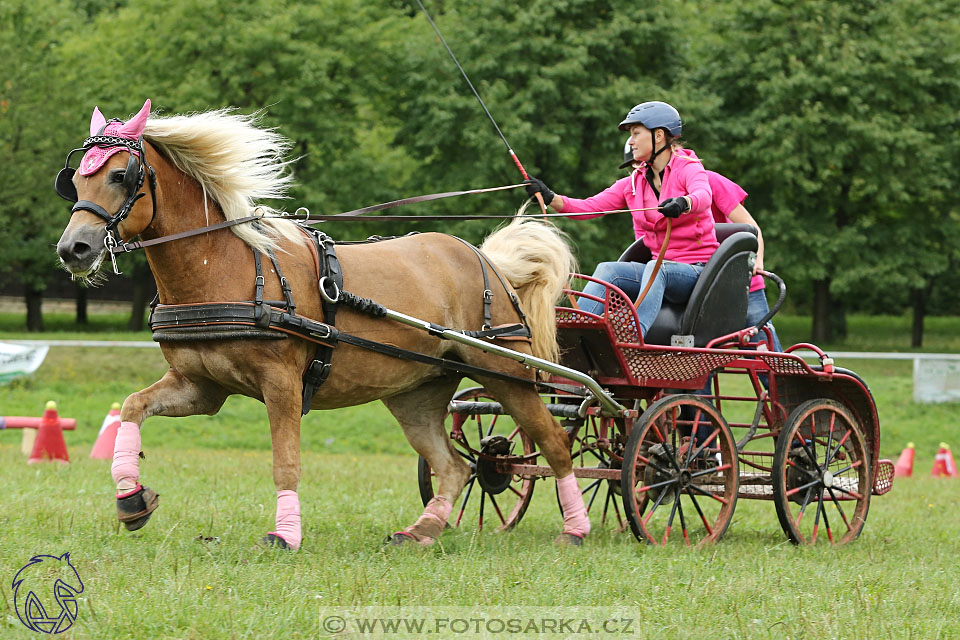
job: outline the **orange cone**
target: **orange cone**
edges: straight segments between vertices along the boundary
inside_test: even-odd
[[[931,476],[938,477],[958,477],[958,473],[955,461],[949,447],[946,443],[941,442],[940,447],[936,455],[934,464],[931,472]]]
[[[117,433],[121,422],[120,415],[120,411],[121,407],[120,403],[114,402],[110,410],[104,420],[95,443],[90,453],[90,458],[101,459],[108,459],[112,460]]]
[[[913,442],[909,442],[900,455],[895,465],[895,477],[908,477],[912,476],[914,462],[915,446]]]
[[[32,452],[28,462],[30,464],[40,462],[46,459],[57,460],[63,463],[69,463],[69,458],[61,427],[55,401],[48,401],[40,424]]]

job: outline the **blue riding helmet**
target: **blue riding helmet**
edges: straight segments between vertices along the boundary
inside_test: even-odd
[[[657,128],[663,128],[673,137],[680,136],[682,131],[682,123],[679,112],[669,104],[658,101],[649,101],[637,105],[631,109],[619,126],[619,130],[628,130],[631,125],[640,124],[652,131]]]

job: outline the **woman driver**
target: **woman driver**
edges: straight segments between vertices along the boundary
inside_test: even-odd
[[[637,310],[641,333],[644,337],[660,310],[664,299],[674,303],[683,303],[687,301],[705,264],[718,247],[711,210],[712,195],[707,175],[700,161],[692,150],[679,147],[677,141],[682,131],[682,123],[678,111],[667,103],[654,101],[639,104],[629,111],[619,128],[630,132],[629,142],[637,165],[632,173],[594,196],[582,200],[556,194],[540,180],[533,178],[526,181],[528,194],[532,197],[538,192],[551,207],[561,213],[589,213],[631,208],[636,238],[641,237],[653,255],[658,255],[664,240],[668,218],[673,218],[671,238],[661,266],[649,290]],[[655,260],[644,264],[625,262],[602,262],[597,267],[592,277],[613,284],[635,299],[651,279]],[[581,297],[579,304],[581,310],[599,315],[603,313],[603,303]],[[583,291],[602,299],[605,293],[603,285],[590,281]],[[598,213],[577,218],[593,218],[604,214]]]

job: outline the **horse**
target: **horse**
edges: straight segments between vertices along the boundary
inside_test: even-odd
[[[275,527],[261,542],[284,549],[299,549],[302,539],[300,512],[300,425],[302,410],[329,410],[381,400],[399,423],[411,446],[436,473],[437,492],[414,523],[387,537],[388,544],[431,545],[444,530],[451,510],[471,472],[453,447],[443,425],[448,403],[465,374],[440,362],[480,368],[470,375],[494,396],[536,444],[557,478],[565,522],[555,542],[578,545],[589,530],[589,519],[573,474],[568,437],[542,402],[535,387],[536,372],[528,366],[353,307],[339,305],[334,327],[342,333],[433,358],[426,361],[404,359],[351,344],[328,345],[326,381],[304,402],[304,373],[313,361],[318,345],[306,334],[272,332],[277,339],[228,334],[194,336],[191,341],[159,341],[169,368],[160,380],[124,399],[111,472],[116,486],[118,517],[130,531],[144,526],[160,502],[157,493],[139,482],[140,430],[150,416],[216,415],[228,396],[238,393],[262,401],[269,420],[277,505]],[[129,121],[107,120],[95,107],[78,169],[70,168],[70,157],[57,179],[57,193],[76,203],[55,251],[71,276],[94,284],[104,278],[97,272],[113,247],[143,246],[156,284],[160,308],[177,309],[200,303],[295,299],[296,317],[323,324],[331,295],[320,276],[321,266],[311,234],[259,201],[284,197],[291,182],[290,140],[261,124],[259,114],[245,115],[229,108],[190,114],[152,115],[149,100]],[[343,292],[437,325],[462,329],[489,325],[489,316],[503,323],[527,323],[530,340],[485,335],[494,343],[556,362],[557,350],[554,305],[575,265],[569,243],[551,224],[520,218],[492,233],[477,250],[455,237],[437,233],[414,234],[370,243],[336,244]],[[487,283],[483,257],[505,278]],[[261,272],[258,252],[271,258],[274,267]]]

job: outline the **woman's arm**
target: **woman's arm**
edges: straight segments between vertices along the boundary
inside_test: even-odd
[[[728,215],[731,222],[738,223],[744,223],[752,225],[757,229],[758,241],[758,246],[756,264],[754,270],[754,275],[759,270],[763,270],[764,243],[762,233],[760,227],[743,205],[739,204]]]

